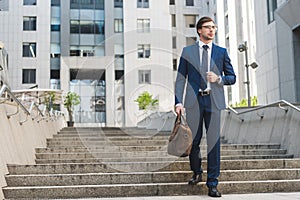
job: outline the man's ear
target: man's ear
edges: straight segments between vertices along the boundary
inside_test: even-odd
[[[197,29],[197,32],[200,36],[201,32],[201,29]]]

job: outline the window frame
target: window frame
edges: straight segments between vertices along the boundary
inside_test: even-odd
[[[137,19],[137,32],[140,33],[150,33],[150,18],[139,18],[141,19]],[[139,26],[140,25],[142,26]]]
[[[150,4],[149,0],[137,0],[137,8],[149,8],[150,7],[149,3]]]
[[[36,55],[37,44],[34,42],[23,42],[22,51],[22,57],[29,57],[34,58],[38,55]],[[33,49],[30,49],[31,48]]]
[[[23,0],[23,6],[36,6],[37,4],[37,0]]]
[[[268,20],[268,24],[273,23],[271,22],[275,21],[274,13],[277,8],[278,4],[277,6],[277,0],[267,0],[267,10],[268,16],[267,14]]]
[[[149,44],[138,44],[138,48],[137,51],[138,55],[138,59],[147,58],[147,59],[150,58],[151,54],[151,45]]]
[[[194,0],[185,0],[185,5],[188,6],[194,6],[195,4]]]
[[[123,8],[123,0],[114,0],[114,8]]]
[[[23,31],[36,31],[37,29],[37,17],[35,16],[23,16]]]
[[[151,84],[151,70],[138,70],[138,80],[139,84]]]
[[[117,33],[122,33],[123,31],[123,19],[119,18],[115,18],[114,21],[114,32]]]
[[[32,68],[30,69],[22,69],[22,84],[36,84],[36,69]]]

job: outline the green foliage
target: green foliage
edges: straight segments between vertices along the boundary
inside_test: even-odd
[[[137,102],[140,110],[145,110],[149,108],[153,108],[157,106],[159,103],[158,99],[153,99],[151,94],[150,94],[147,91],[143,92],[140,96],[139,94],[138,98],[134,101]]]
[[[242,99],[238,104],[236,101],[235,105],[230,104],[232,105],[229,106],[234,107],[247,107],[248,105],[248,100],[246,99]],[[255,96],[253,97],[251,97],[251,106],[257,106],[257,97]]]
[[[52,107],[53,109],[54,103],[57,99],[56,100],[55,92],[47,92],[45,97],[44,98],[44,102],[48,110],[51,110]]]
[[[74,92],[70,92],[70,90],[64,98],[64,105],[66,108],[69,114],[69,121],[73,121],[73,115],[72,117],[73,111],[74,106],[78,105],[80,103],[80,99],[79,95]]]

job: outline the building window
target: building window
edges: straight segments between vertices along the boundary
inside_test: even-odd
[[[173,59],[173,70],[176,71],[177,71],[177,59]]]
[[[171,15],[172,27],[176,27],[176,16],[177,15],[173,14]]]
[[[194,0],[186,0],[186,6],[194,6]]]
[[[22,72],[22,83],[25,84],[35,84],[36,82],[36,69],[23,69]]]
[[[60,71],[58,68],[57,70],[51,69],[50,72],[50,79],[60,79]]]
[[[137,32],[141,33],[150,32],[150,19],[137,19]]]
[[[115,61],[114,59],[115,69],[118,70],[123,70],[124,68],[124,55],[120,54],[115,54]]]
[[[70,8],[73,9],[91,9],[104,10],[104,0],[71,0],[70,3]]]
[[[23,20],[23,30],[26,31],[36,31],[36,17],[25,17],[24,15]]]
[[[38,0],[23,0],[23,5],[36,5],[37,1]]]
[[[78,34],[82,33],[83,34],[104,34],[104,20],[91,21],[87,20],[71,20],[70,23],[70,33]]]
[[[149,58],[150,56],[150,44],[139,44],[138,47],[138,58]]]
[[[123,6],[123,0],[114,0],[114,7],[117,8],[122,8]]]
[[[173,36],[172,39],[172,48],[175,49],[177,48],[176,41],[176,36]]]
[[[149,8],[149,0],[137,0],[137,8]]]
[[[119,33],[123,32],[123,19],[115,19],[114,22],[114,31],[115,33]]]
[[[36,43],[23,43],[23,57],[36,57]]]
[[[169,3],[171,5],[175,5],[175,0],[170,0]]]
[[[151,84],[151,71],[149,70],[139,70],[138,72],[139,80],[139,84]]]
[[[195,28],[196,20],[196,15],[185,15],[185,19],[186,27],[189,28]]]
[[[70,56],[86,57],[90,57],[95,56],[95,50],[80,50],[76,49],[78,50],[70,50]]]
[[[118,81],[122,81],[123,83],[124,77],[124,70],[115,70],[115,80]]]
[[[277,6],[277,0],[267,0],[268,17],[268,24],[269,24],[274,21],[274,11],[276,10]]]
[[[54,32],[59,32],[60,30],[60,24],[51,24],[51,31]]]
[[[51,0],[51,6],[60,6],[60,0]]]
[[[60,58],[61,54],[59,53],[51,53],[50,56],[50,58]]]

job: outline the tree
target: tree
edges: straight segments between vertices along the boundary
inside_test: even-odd
[[[44,102],[46,106],[49,111],[52,109],[50,108],[54,108],[55,110],[54,105],[55,107],[55,102],[57,99],[55,92],[51,91],[49,92],[47,92],[44,98]]]
[[[248,103],[247,99],[243,99],[238,103],[236,102],[234,106],[232,104],[229,106],[234,107],[247,107],[248,105]],[[257,97],[255,96],[253,97],[251,97],[251,106],[257,106]]]
[[[137,99],[134,101],[137,102],[140,110],[145,110],[149,108],[153,108],[157,106],[159,103],[158,99],[153,99],[151,94],[150,94],[146,91],[145,91],[140,95],[139,95]]]
[[[70,121],[72,125],[73,123],[73,112],[74,106],[78,105],[80,103],[80,99],[79,95],[74,92],[70,92],[70,90],[64,98],[64,105],[66,108],[68,112],[69,118],[69,123]]]

